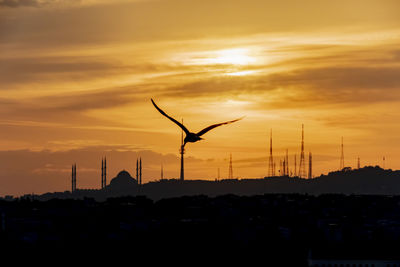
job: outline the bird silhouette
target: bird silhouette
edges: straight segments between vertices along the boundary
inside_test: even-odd
[[[168,115],[156,105],[152,98],[151,101],[155,108],[163,115],[172,121],[176,124],[184,131],[186,135],[184,139],[184,143],[183,146],[184,146],[189,142],[193,143],[202,140],[201,136],[213,129],[222,125],[229,124],[237,121],[243,119],[241,118],[230,121],[214,124],[207,127],[196,133],[191,132],[181,123]]]

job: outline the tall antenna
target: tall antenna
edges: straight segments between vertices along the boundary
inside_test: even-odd
[[[162,181],[164,177],[163,170],[163,164],[161,164],[161,179]]]
[[[383,158],[383,169],[385,169],[385,160],[386,160],[384,155]]]
[[[282,176],[286,176],[286,158],[284,157],[283,161]]]
[[[272,128],[270,131],[270,146],[268,168],[268,177],[270,177],[275,176],[274,171],[274,166],[273,168],[274,163],[273,160],[272,143]]]
[[[276,164],[274,161],[273,166],[273,175],[275,178],[276,174]]]
[[[181,160],[180,179],[182,181],[184,181],[184,155],[185,151],[184,147],[183,130],[181,132],[181,146],[180,150]],[[183,118],[182,120],[182,125],[183,123]]]
[[[294,158],[294,176],[297,176],[297,156],[295,153]]]
[[[306,177],[305,164],[304,147],[304,124],[302,124],[302,133],[301,150],[300,156],[299,171],[298,175],[300,178],[304,178]]]
[[[340,165],[340,169],[338,170],[343,170],[344,166],[344,151],[343,140],[343,136],[341,140],[342,141],[341,144],[341,152]]]
[[[358,157],[357,164],[357,168],[360,169],[360,157]]]
[[[308,171],[308,179],[312,179],[312,154],[313,153],[309,152],[309,164],[308,168],[309,166]]]
[[[289,175],[289,160],[288,153],[288,149],[286,149],[286,157],[285,162],[286,166],[286,170],[285,172],[288,177]]]
[[[107,183],[106,182],[106,168],[107,170],[106,163],[106,158],[105,158],[103,159],[102,160],[102,169],[101,184],[101,189],[104,189],[105,188]]]
[[[230,158],[229,169],[229,177],[227,178],[232,179],[233,179],[233,173],[232,158],[232,154],[230,154]]]

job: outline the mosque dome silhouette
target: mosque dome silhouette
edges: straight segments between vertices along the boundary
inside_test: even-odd
[[[133,187],[137,187],[137,180],[132,177],[126,170],[121,170],[123,171],[119,172],[117,176],[110,181],[109,188],[110,189],[117,191],[125,191],[132,188]]]

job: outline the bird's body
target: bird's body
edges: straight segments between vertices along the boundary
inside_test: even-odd
[[[204,138],[202,138],[195,133],[189,132],[190,133],[186,135],[184,139],[184,144],[185,144],[189,142],[193,143],[199,141],[203,139]]]
[[[195,133],[191,132],[181,123],[168,115],[156,105],[152,98],[151,100],[155,108],[163,115],[172,121],[176,124],[184,131],[186,135],[184,139],[184,143],[183,145],[184,147],[187,142],[193,143],[202,140],[201,136],[208,132],[209,131],[215,128],[225,124],[229,124],[237,121],[243,118],[241,118],[234,120],[216,124],[207,127],[200,131],[201,132]]]

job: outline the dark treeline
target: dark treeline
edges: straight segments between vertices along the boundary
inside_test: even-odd
[[[112,261],[120,259],[135,261],[137,257],[150,261],[157,259],[175,261],[189,257],[192,263],[215,257],[219,260],[242,260],[248,263],[255,260],[267,266],[307,266],[307,258],[310,252],[322,254],[346,254],[350,256],[385,258],[398,254],[393,252],[400,239],[400,196],[352,195],[327,194],[318,196],[303,194],[270,194],[251,196],[239,196],[230,194],[214,197],[210,197],[202,195],[163,199],[155,201],[143,196],[110,198],[105,201],[98,202],[91,198],[77,199],[56,199],[41,201],[24,198],[8,201],[0,201],[1,226],[0,233],[0,248],[4,255],[17,251],[25,255],[41,255],[45,258],[56,255],[66,258],[84,256],[94,261],[101,261],[107,258]]]

